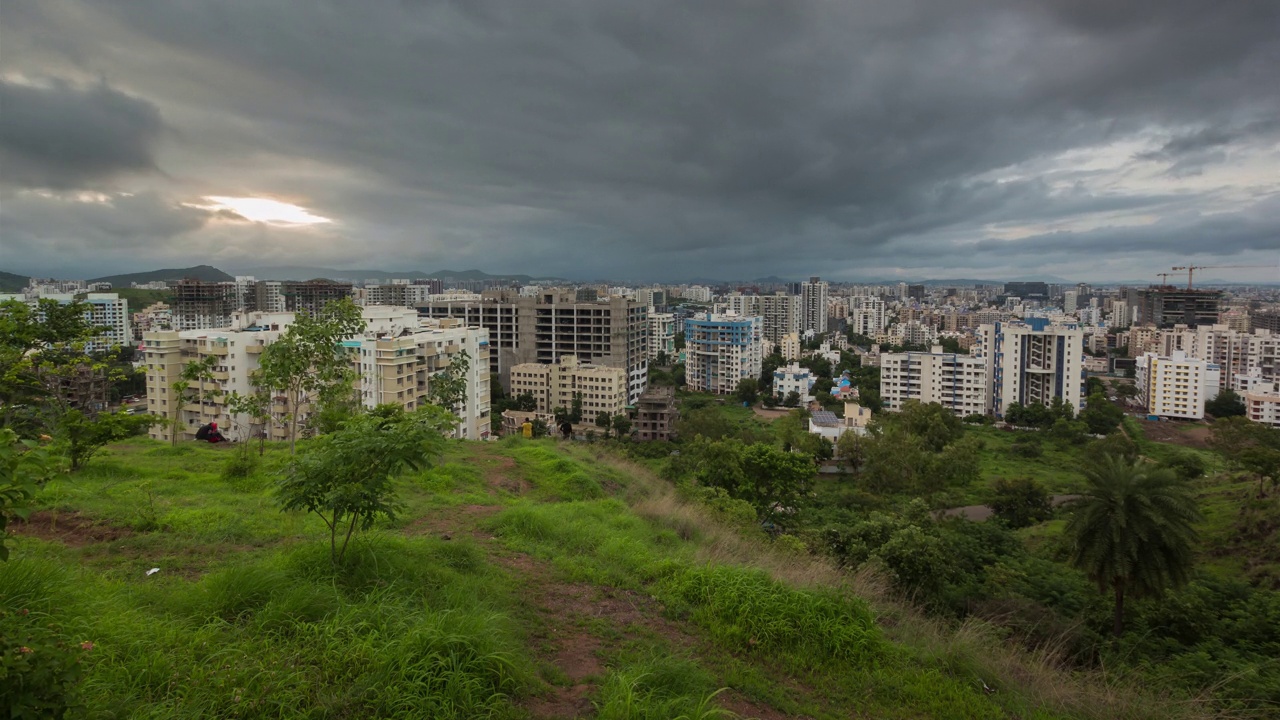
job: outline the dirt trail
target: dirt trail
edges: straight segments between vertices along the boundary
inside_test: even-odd
[[[552,564],[523,553],[511,551],[480,527],[484,519],[502,510],[502,505],[466,505],[439,516],[418,518],[404,530],[408,533],[430,533],[445,537],[472,536],[486,549],[489,559],[523,580],[520,601],[530,614],[530,638],[535,657],[562,673],[544,693],[525,699],[522,704],[534,718],[575,718],[595,715],[592,699],[609,670],[603,659],[631,639],[660,637],[673,650],[693,653],[702,641],[688,628],[662,617],[662,606],[652,598],[636,591],[561,580]],[[512,458],[487,453],[474,458],[491,490],[523,494],[532,488]],[[761,708],[741,695],[728,690],[717,698],[720,704],[741,717],[782,720],[788,717],[766,706]]]

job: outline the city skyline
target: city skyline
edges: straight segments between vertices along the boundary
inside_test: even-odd
[[[142,3],[114,6],[60,0],[6,4],[0,74],[0,262],[4,270],[41,276],[84,277],[205,263],[230,268],[319,263],[327,267],[472,268],[572,279],[655,280],[821,276],[829,282],[1056,276],[1084,282],[1151,280],[1174,265],[1247,265],[1202,277],[1242,283],[1280,282],[1280,93],[1271,77],[1280,7],[1272,3],[1177,2],[1148,5],[1065,2],[856,3],[640,8],[630,4],[328,6],[282,0],[237,6]]]

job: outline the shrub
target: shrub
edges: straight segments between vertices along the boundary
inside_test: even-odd
[[[83,656],[93,648],[93,642],[75,642],[65,638],[44,614],[21,610],[0,610],[0,708],[6,709],[6,716],[17,719],[62,718],[80,708],[78,690],[85,673],[81,661]]]

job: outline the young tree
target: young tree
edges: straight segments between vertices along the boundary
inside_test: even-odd
[[[464,349],[455,354],[452,358],[448,366],[437,372],[431,377],[428,393],[431,402],[451,412],[457,412],[463,405],[466,398],[467,376],[470,366],[470,357],[468,352]]]
[[[598,427],[602,428],[604,437],[607,439],[609,435],[609,431],[612,426],[612,418],[607,412],[599,412],[595,419],[595,423]]]
[[[1110,588],[1114,594],[1113,632],[1118,637],[1124,630],[1124,603],[1127,596],[1139,597],[1160,594],[1167,588],[1186,584],[1194,560],[1193,547],[1198,535],[1193,524],[1201,517],[1188,485],[1169,470],[1152,467],[1141,460],[1133,462],[1114,456],[1104,456],[1084,471],[1086,487],[1073,507],[1065,532],[1071,543],[1070,563],[1085,573],[1103,592]]]
[[[799,407],[801,399],[799,393],[793,390],[788,393],[782,401],[783,405],[790,408]]]
[[[537,408],[537,402],[535,397],[530,391],[519,395],[515,399],[516,405],[515,409],[525,412],[534,412]]]
[[[855,432],[850,431],[841,434],[835,444],[835,456],[843,471],[848,472],[856,471],[861,467],[864,457],[864,437]]]
[[[744,378],[738,382],[735,394],[738,400],[749,405],[753,405],[757,401],[759,394],[759,382],[754,378]]]
[[[255,383],[255,391],[244,396],[235,391],[228,396],[227,403],[228,412],[235,422],[237,417],[246,416],[250,419],[246,426],[251,436],[256,431],[259,441],[259,456],[263,455],[265,450],[265,440],[270,422],[270,398],[269,391]]]
[[[427,405],[409,414],[397,406],[380,406],[370,413],[353,416],[337,431],[308,441],[277,486],[276,495],[282,510],[299,510],[314,513],[322,519],[329,530],[332,563],[340,564],[354,531],[370,529],[379,516],[393,519],[401,507],[393,480],[396,474],[406,469],[423,469],[443,450],[445,438],[457,423],[457,418],[441,408]]]
[[[302,413],[314,403],[321,392],[336,385],[354,383],[354,373],[347,355],[341,346],[342,340],[358,333],[365,327],[361,309],[348,299],[330,302],[319,314],[298,313],[293,324],[274,342],[267,345],[261,354],[259,375],[262,386],[281,396],[285,410],[277,419],[288,431],[291,453],[295,453],[297,436]]]

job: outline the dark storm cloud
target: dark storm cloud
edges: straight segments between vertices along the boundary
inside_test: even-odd
[[[1208,212],[1280,230],[1280,213],[1207,190],[1140,182],[1142,172],[1175,182],[1268,151],[1280,109],[1273,68],[1280,62],[1280,3],[1257,1],[943,0],[644,3],[599,0],[342,3],[295,0],[148,0],[111,4],[30,0],[16,17],[75,53],[31,45],[6,55],[31,55],[30,74],[51,64],[120,81],[163,110],[177,137],[166,169],[209,194],[300,193],[316,211],[341,221],[334,232],[355,264],[430,268],[469,262],[489,269],[582,276],[667,277],[677,265],[687,275],[810,274],[806,268],[927,255],[939,264],[964,261],[992,226],[1035,226],[1021,237],[1080,238],[1089,252],[1119,254],[1134,237],[1107,218],[1125,213],[1155,215],[1167,232],[1193,226]],[[1137,139],[1148,149],[1120,153],[1113,164],[1077,168],[1069,154]],[[1052,230],[1055,224],[1092,216],[1094,230]],[[1251,202],[1279,190],[1273,178]],[[313,164],[290,172],[291,158]]]
[[[120,174],[154,169],[153,147],[163,127],[159,112],[151,103],[116,90],[103,82],[80,88],[60,79],[46,79],[43,84],[21,84],[0,79],[0,181],[11,185],[64,189],[89,187]]]

